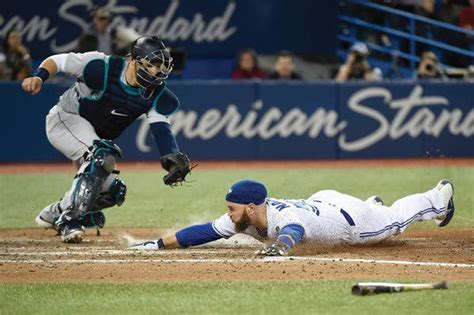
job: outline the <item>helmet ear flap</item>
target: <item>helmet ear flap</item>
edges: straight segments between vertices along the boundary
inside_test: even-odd
[[[141,38],[138,38],[134,40],[130,47],[130,52],[129,54],[132,59],[136,59],[136,49],[137,41]]]

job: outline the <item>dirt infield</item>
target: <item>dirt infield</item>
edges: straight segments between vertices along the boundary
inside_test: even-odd
[[[474,228],[456,229],[438,229],[422,231],[410,231],[389,241],[371,247],[338,247],[328,248],[304,245],[296,250],[293,257],[256,259],[253,254],[259,245],[234,239],[212,245],[183,250],[171,250],[145,253],[126,250],[121,234],[125,232],[142,239],[151,239],[164,232],[156,229],[119,229],[107,228],[102,231],[102,236],[96,237],[93,231],[88,231],[85,242],[75,245],[62,244],[52,230],[34,229],[0,229],[0,282],[26,283],[35,282],[75,282],[98,283],[212,280],[384,280],[423,280],[474,281]],[[303,161],[213,162],[199,163],[199,170],[252,168],[340,168],[374,167],[463,166],[474,166],[474,159],[461,159],[362,160],[338,161]],[[23,164],[0,164],[0,174],[10,174],[32,172],[73,172],[71,163]],[[162,169],[158,162],[144,163],[121,163],[120,168],[124,170]]]
[[[423,166],[428,167],[451,166],[474,166],[474,158],[432,158],[428,159],[403,159],[353,160],[317,160],[285,161],[210,161],[198,162],[194,161],[198,166],[198,170],[205,170],[263,168],[281,169],[282,168],[349,168],[372,167],[414,167]],[[74,172],[71,163],[0,163],[0,174],[9,174],[35,172]],[[120,162],[117,167],[123,170],[138,170],[161,169],[161,162]]]
[[[404,280],[408,279],[427,280],[474,281],[474,228],[466,229],[442,229],[408,232],[389,241],[371,247],[344,247],[326,248],[315,246],[303,246],[296,251],[294,257],[255,259],[253,254],[258,245],[242,240],[231,239],[213,246],[198,247],[185,250],[172,250],[152,252],[139,252],[126,250],[123,239],[118,236],[126,232],[143,239],[153,238],[161,232],[155,229],[104,229],[101,237],[95,236],[94,231],[88,231],[85,241],[81,244],[70,245],[61,243],[52,230],[33,229],[13,230],[0,230],[0,282],[26,283],[35,282],[80,282],[95,283],[181,281],[204,280],[332,280],[336,279],[359,280]]]

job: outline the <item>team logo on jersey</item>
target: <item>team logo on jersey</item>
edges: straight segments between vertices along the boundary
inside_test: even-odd
[[[111,111],[111,114],[117,116],[128,117],[128,115],[123,113],[117,112],[115,108],[114,110]]]

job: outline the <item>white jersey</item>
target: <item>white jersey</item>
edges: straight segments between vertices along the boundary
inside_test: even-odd
[[[66,73],[79,79],[82,78],[83,68],[92,60],[99,59],[108,61],[109,56],[101,52],[93,51],[94,52],[78,53],[72,53],[56,55],[51,57],[56,63],[58,68],[58,72]],[[72,114],[79,114],[79,98],[85,96],[89,96],[93,94],[93,91],[83,82],[78,81],[74,84],[60,96],[58,105],[62,111]],[[147,113],[148,123],[165,122],[169,123],[169,118],[156,112],[153,108]],[[125,77],[125,70],[127,69],[128,61],[126,61],[121,74],[120,79],[125,86],[128,86]]]
[[[348,240],[350,233],[350,227],[347,222],[334,206],[322,202],[300,199],[282,199],[266,198],[267,212],[267,218],[268,226],[266,231],[259,231],[253,226],[251,226],[241,233],[252,236],[260,240],[268,240],[273,242],[277,239],[280,230],[286,226],[293,224],[299,225],[303,227],[305,231],[302,241],[319,242],[327,244],[340,243]],[[213,226],[217,233],[226,238],[230,237],[238,233],[228,214],[225,214],[213,222]]]
[[[267,240],[274,242],[277,238],[281,229],[288,225],[295,224],[302,226],[304,230],[303,242],[319,243],[331,245],[338,244],[357,244],[378,242],[394,235],[402,233],[410,223],[421,220],[431,220],[445,214],[446,210],[441,192],[435,188],[424,193],[408,196],[398,200],[390,207],[361,200],[355,197],[332,190],[325,190],[317,192],[307,199],[276,199],[266,198],[267,212],[267,221],[268,225],[266,231],[259,231],[253,226],[248,227],[243,233],[254,237],[260,240]],[[238,233],[227,213],[213,222],[212,226],[217,233],[224,238],[228,238]]]

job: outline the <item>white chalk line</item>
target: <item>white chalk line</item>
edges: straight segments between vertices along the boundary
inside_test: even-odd
[[[8,238],[0,238],[0,243],[10,244],[15,243],[22,243],[26,242],[31,243],[57,243],[59,239],[54,237],[47,239],[36,239],[23,237],[19,236],[20,237]],[[83,239],[82,243],[115,243],[118,241],[115,239],[101,239],[97,238],[95,239],[85,238],[87,239]]]
[[[121,256],[125,255],[144,256],[168,256],[172,254],[187,256],[199,254],[211,254],[215,255],[219,253],[215,250],[192,250],[160,251],[150,251],[128,250],[113,250],[95,249],[91,249],[87,251],[57,251],[35,252],[28,252],[12,251],[0,253],[0,257],[3,256],[39,256],[37,257],[46,256],[93,256],[97,255],[106,256]],[[223,254],[228,254],[226,253],[220,253]]]
[[[290,256],[288,257],[276,257],[254,258],[212,258],[204,259],[200,258],[186,259],[54,259],[50,260],[42,259],[33,259],[29,260],[15,259],[1,259],[0,263],[16,263],[35,264],[39,263],[62,264],[115,264],[138,263],[149,263],[153,264],[160,263],[262,263],[279,262],[302,261],[330,262],[335,263],[355,263],[378,264],[405,265],[441,267],[466,268],[474,268],[474,264],[456,263],[429,262],[417,261],[385,260],[379,260],[355,258],[329,258],[305,256]]]
[[[117,246],[69,246],[71,247],[66,247],[62,248],[62,249],[75,252],[76,251],[98,251],[109,250],[113,250],[117,249]],[[19,247],[8,247],[0,248],[9,252],[22,252],[26,251],[31,250],[31,246],[27,247],[26,246],[23,246]],[[28,252],[31,253],[35,253],[33,252]]]

